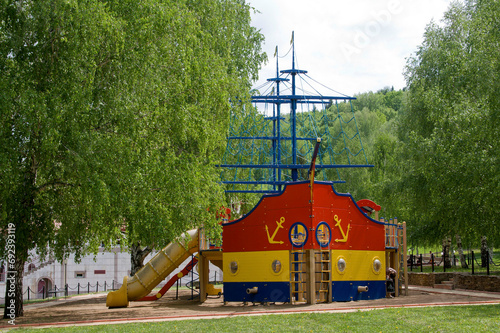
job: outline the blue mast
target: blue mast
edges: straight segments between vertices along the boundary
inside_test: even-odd
[[[267,79],[267,81],[275,85],[270,94],[252,96],[253,105],[268,104],[273,104],[272,116],[263,118],[267,121],[272,121],[272,136],[254,135],[246,136],[241,133],[228,137],[228,147],[220,167],[228,169],[236,169],[235,173],[237,176],[237,170],[247,169],[256,170],[270,170],[270,179],[239,179],[235,176],[232,180],[226,180],[222,176],[222,183],[233,185],[233,189],[225,190],[227,192],[273,193],[282,191],[282,187],[286,182],[283,177],[283,170],[290,170],[288,178],[295,182],[299,180],[299,170],[309,168],[311,164],[298,161],[298,141],[309,141],[314,145],[318,138],[309,136],[299,137],[297,131],[297,104],[318,104],[325,105],[334,101],[350,101],[356,98],[347,96],[331,96],[315,95],[307,93],[297,94],[296,79],[302,75],[306,75],[308,71],[296,69],[296,62],[294,38],[294,33],[292,32],[291,48],[292,52],[292,68],[287,70],[279,70],[279,62],[278,47],[276,47],[276,77]],[[236,164],[224,163],[232,140],[251,140],[252,144],[256,141],[271,140],[272,158],[268,159],[266,163],[255,163],[252,158],[249,163],[244,163],[242,158],[237,159],[242,162]],[[320,162],[315,165],[316,169],[348,168],[357,167],[372,167],[372,165],[364,164],[340,164],[331,164],[321,163],[321,157]],[[289,136],[282,134],[282,122],[286,121],[286,117],[282,117],[282,104],[290,105],[289,123],[290,121]],[[282,144],[288,140],[291,144],[291,162],[283,163],[282,150],[286,148]],[[266,190],[252,189],[241,190],[234,189],[236,184],[250,186],[272,186]],[[291,95],[282,95],[280,89],[281,85],[290,82],[291,75]],[[339,180],[331,182],[338,183],[344,182]]]

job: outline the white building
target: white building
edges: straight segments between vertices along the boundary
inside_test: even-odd
[[[91,255],[83,257],[80,263],[75,263],[73,254],[64,262],[53,260],[40,261],[37,256],[30,256],[36,259],[26,262],[23,280],[24,300],[57,295],[64,296],[65,292],[65,286],[67,285],[69,295],[114,289],[118,289],[121,285],[124,277],[130,275],[131,263],[129,252],[122,252],[118,248],[111,251],[100,251],[97,256]],[[6,283],[4,266],[0,267],[0,303],[4,303]],[[210,281],[222,281],[222,271],[211,264],[210,269]],[[172,277],[185,267],[192,259],[188,259],[171,273],[158,287],[162,286]],[[197,281],[197,273],[193,277],[189,274],[180,280],[180,285],[184,286],[193,279]],[[151,254],[145,259],[144,263],[148,262],[155,254]],[[197,267],[193,270],[197,272]]]

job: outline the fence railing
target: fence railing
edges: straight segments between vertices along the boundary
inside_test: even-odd
[[[43,286],[41,290],[34,290],[29,287],[23,292],[23,297],[24,301],[27,301],[41,299],[51,299],[57,297],[64,297],[110,291],[119,289],[123,284],[114,280],[110,283],[105,281],[102,285],[97,281],[94,285],[89,282],[85,283],[79,283],[73,287],[71,287],[67,284],[62,288],[58,288],[56,284],[51,290]],[[191,271],[189,276],[185,277],[190,280],[185,282],[185,286],[191,289],[191,299],[195,297],[194,293],[200,293],[196,290],[198,281],[198,274]],[[222,276],[215,271],[214,274],[209,276],[209,282],[215,284],[222,283]],[[0,295],[0,305],[6,304],[4,295]],[[181,279],[179,279],[176,286],[177,290],[177,299],[178,297],[178,289],[180,285],[182,285]]]
[[[110,283],[105,281],[102,285],[97,281],[94,285],[89,282],[85,283],[78,283],[75,287],[70,287],[67,283],[63,288],[59,288],[54,284],[54,288],[50,289],[44,286],[39,290],[34,290],[29,287],[23,292],[23,299],[26,301],[41,299],[48,299],[56,297],[64,297],[85,294],[96,293],[101,291],[105,291],[116,290],[120,288],[122,284],[114,280]],[[5,297],[0,297],[0,304],[5,304]]]
[[[384,223],[385,223],[385,244],[386,248],[396,248],[400,247],[402,241],[403,232],[403,228],[402,224],[398,224],[397,219],[387,221],[385,221],[383,217],[379,220]]]
[[[423,254],[417,255],[412,255],[407,256],[407,266],[410,267],[410,271],[413,271],[414,268],[419,269],[422,273],[424,267],[432,267],[432,272],[434,272],[437,267],[442,267],[443,272],[446,272],[446,269],[450,269],[450,267],[447,268],[445,264],[444,264],[447,260],[446,256],[438,256],[432,253],[429,255],[424,256]],[[490,267],[500,266],[500,263],[495,263],[490,253],[488,253],[488,260],[485,260],[483,267],[483,262],[479,263],[473,250],[469,252],[464,254],[467,264],[468,268],[473,276],[477,271],[477,267],[486,268],[486,274],[490,276]],[[451,267],[457,267],[457,265],[461,265],[460,261],[454,253],[449,259]]]

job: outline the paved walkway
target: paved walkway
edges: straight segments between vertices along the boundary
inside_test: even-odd
[[[88,294],[71,296],[43,302],[32,303],[24,305],[24,309],[33,309],[42,308],[59,305],[85,299],[89,299],[102,296],[105,294],[101,293],[95,293],[93,294]]]
[[[478,297],[496,299],[500,299],[500,292],[488,292],[484,291],[464,290],[450,290],[419,286],[414,286],[410,285],[409,290],[419,291],[424,292],[438,294],[461,295],[463,296]],[[96,294],[89,294],[73,296],[45,302],[36,303],[28,304],[23,307],[26,309],[33,309],[54,306],[81,300],[85,299],[89,299],[99,297],[103,295],[101,292]]]
[[[416,290],[431,293],[439,294],[462,295],[464,296],[483,297],[495,299],[500,299],[500,292],[472,291],[474,290],[451,290],[434,288],[430,287],[414,286],[409,286],[409,290]]]

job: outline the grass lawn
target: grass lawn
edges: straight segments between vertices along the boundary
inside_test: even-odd
[[[242,316],[227,318],[176,321],[153,323],[143,323],[55,328],[25,330],[24,328],[15,332],[168,332],[229,332],[233,333],[246,332],[386,332],[448,332],[452,333],[461,332],[500,332],[500,305],[459,306],[416,308],[397,308],[346,313],[311,313],[280,315]]]

